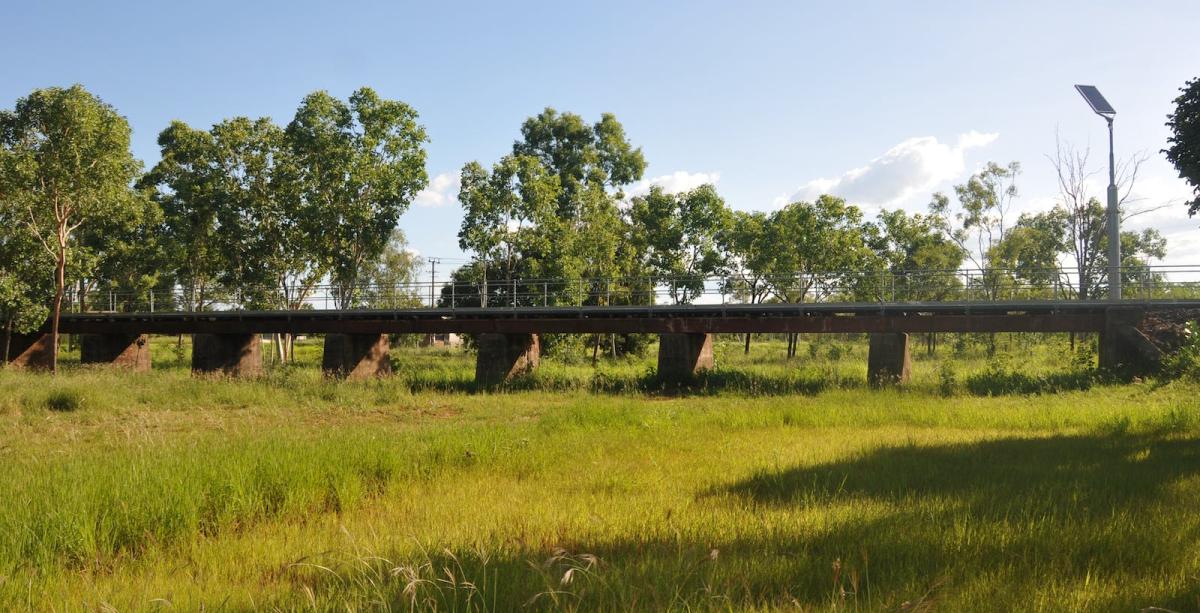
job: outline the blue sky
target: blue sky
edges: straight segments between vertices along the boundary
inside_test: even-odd
[[[424,4],[349,2],[66,3],[7,1],[0,12],[6,30],[0,46],[0,105],[9,106],[36,87],[81,83],[126,114],[134,129],[134,153],[149,165],[157,160],[156,134],[175,118],[203,128],[231,115],[268,116],[286,124],[304,94],[321,88],[343,97],[363,84],[415,106],[430,135],[428,169],[434,183],[400,222],[421,254],[461,259],[455,240],[460,221],[455,173],[468,160],[490,164],[509,149],[523,119],[548,105],[592,119],[613,111],[650,162],[646,177],[680,189],[710,179],[735,209],[771,209],[790,198],[830,189],[873,211],[881,207],[923,210],[933,190],[946,190],[988,160],[1023,162],[1021,210],[1051,206],[1056,186],[1046,154],[1054,152],[1056,132],[1079,145],[1092,145],[1094,162],[1104,162],[1104,121],[1090,113],[1071,84],[1096,83],[1116,107],[1119,153],[1149,153],[1138,190],[1144,206],[1181,201],[1189,191],[1158,152],[1166,143],[1164,121],[1179,86],[1200,72],[1200,2],[887,2],[858,4],[782,2],[453,2]],[[1167,233],[1173,263],[1200,262],[1200,225],[1178,205],[1136,218]]]

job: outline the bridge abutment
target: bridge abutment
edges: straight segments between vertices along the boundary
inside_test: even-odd
[[[343,334],[331,333],[325,335],[322,362],[322,369],[326,376],[349,379],[367,379],[391,374],[392,368],[389,356],[390,343],[387,334]]]
[[[261,338],[259,334],[193,334],[192,370],[194,374],[203,374],[216,373],[234,376],[252,377],[262,374]]]
[[[540,341],[537,334],[515,334],[483,333],[477,336],[476,384],[482,387],[496,387],[518,376],[529,373],[536,369],[540,361]]]
[[[37,332],[29,334],[23,334],[13,333],[10,338],[7,359],[7,364],[14,368],[34,370],[47,370],[51,368],[53,358],[52,351],[51,334]]]
[[[108,364],[138,372],[143,372],[151,370],[151,358],[148,334],[85,334],[80,336],[80,364]]]
[[[911,374],[911,357],[907,333],[871,333],[869,343],[868,366],[868,383],[873,387],[881,387],[906,383],[909,379]]]
[[[1145,310],[1140,308],[1120,307],[1112,307],[1105,310],[1105,326],[1099,337],[1099,366],[1105,369],[1133,374],[1147,374],[1159,368],[1163,355],[1162,350],[1149,339],[1138,327],[1145,317]]]
[[[712,369],[714,365],[713,352],[713,335],[704,333],[664,333],[659,335],[659,345],[657,367],[657,376],[660,381],[674,383],[689,381],[702,371]]]

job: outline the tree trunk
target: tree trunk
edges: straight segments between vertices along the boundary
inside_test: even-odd
[[[0,356],[0,365],[7,365],[10,351],[11,349],[11,340],[14,321],[15,317],[10,317],[7,321],[5,329],[5,335],[3,352]]]
[[[60,247],[57,258],[55,279],[56,287],[51,326],[51,374],[58,374],[58,349],[61,308],[65,290],[65,277],[66,255],[64,230],[60,228],[59,237],[59,243]]]
[[[593,369],[597,366],[598,355],[598,351],[600,343],[600,336],[598,333],[593,336],[593,351],[591,360]]]
[[[748,355],[750,351],[751,337],[751,333],[746,333],[745,337],[744,354]]]

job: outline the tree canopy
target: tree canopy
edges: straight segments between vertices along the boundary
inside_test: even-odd
[[[1195,197],[1187,203],[1189,215],[1194,215],[1200,211],[1200,78],[1194,78],[1186,83],[1181,89],[1181,93],[1174,101],[1175,109],[1168,117],[1167,127],[1171,130],[1171,135],[1168,139],[1169,146],[1164,151],[1169,161],[1175,165],[1180,177],[1184,179],[1192,186]]]
[[[117,223],[135,217],[142,208],[138,193],[131,188],[141,168],[129,150],[130,127],[115,109],[77,84],[69,88],[49,88],[36,90],[18,101],[14,110],[0,113],[0,133],[5,151],[0,169],[0,190],[7,205],[24,212],[23,226],[53,260],[54,295],[51,318],[52,355],[50,368],[57,370],[57,344],[59,317],[68,280],[67,271],[79,242],[77,231],[98,222]]]

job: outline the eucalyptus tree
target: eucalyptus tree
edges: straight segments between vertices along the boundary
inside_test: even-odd
[[[540,114],[525,121],[521,129],[522,139],[513,144],[512,156],[535,158],[544,169],[558,177],[560,190],[556,197],[558,217],[575,220],[582,216],[582,204],[581,193],[591,190],[617,190],[640,179],[644,173],[646,163],[640,148],[634,148],[627,138],[622,125],[613,114],[603,113],[598,123],[587,125],[580,116],[572,113],[560,113],[548,107]]]
[[[766,277],[772,296],[779,301],[793,303],[822,300],[831,296],[853,292],[871,258],[866,242],[867,230],[863,224],[861,210],[837,197],[823,194],[813,202],[793,202],[772,213],[766,227],[767,239],[775,248],[767,264]],[[797,346],[797,334],[788,334],[788,357],[794,357]]]
[[[223,285],[238,290],[242,303],[291,310],[301,309],[325,274],[324,261],[317,252],[320,237],[309,229],[316,225],[316,209],[306,205],[296,194],[295,169],[285,143],[283,130],[267,118],[252,119],[237,117],[215,124],[211,130],[215,165],[221,170],[215,178],[216,218],[219,230],[217,242],[226,261],[219,275]]]
[[[366,263],[360,277],[366,281],[366,289],[363,296],[364,303],[369,307],[391,309],[422,306],[425,297],[413,287],[420,280],[418,276],[423,266],[423,259],[409,249],[406,237],[402,230],[395,229],[384,250],[378,257]]]
[[[963,251],[965,256],[979,273],[968,278],[968,283],[989,299],[995,299],[1006,284],[1007,272],[996,268],[992,260],[993,247],[1004,240],[1010,220],[1012,206],[1019,193],[1015,182],[1021,170],[1019,162],[1014,161],[1005,166],[990,162],[980,171],[974,174],[965,183],[954,186],[959,208],[952,213],[950,199],[942,193],[934,193],[930,208],[931,214],[945,222],[944,231]]]
[[[307,212],[303,217],[303,230],[315,239],[312,247],[328,272],[336,305],[345,308],[353,306],[358,299],[363,265],[383,252],[400,217],[428,181],[425,165],[426,130],[417,123],[417,112],[405,103],[380,97],[375,91],[364,86],[343,101],[322,90],[305,96],[285,134],[295,196]]]
[[[924,300],[942,300],[957,293],[961,285],[956,273],[964,258],[963,250],[943,232],[944,221],[934,215],[910,214],[898,209],[893,211],[882,210],[868,232],[868,244],[875,255],[877,264],[887,284],[873,283],[870,276],[865,278],[864,289],[871,299]]]
[[[14,333],[26,333],[34,331],[45,323],[49,312],[47,307],[52,297],[50,279],[42,272],[54,263],[44,250],[25,229],[22,222],[23,213],[5,193],[0,192],[0,324],[3,330],[3,346],[0,350],[0,364],[6,362],[10,352],[11,338]],[[0,148],[0,156],[6,155],[6,151]]]
[[[724,264],[724,252],[721,248],[720,238],[730,224],[730,213],[723,200],[712,185],[703,185],[687,192],[672,194],[655,185],[646,196],[632,199],[631,216],[648,266],[656,275],[656,283],[667,285],[670,297],[677,304],[688,304],[704,293],[706,278],[720,271]]]
[[[770,285],[767,278],[771,258],[775,247],[770,241],[767,231],[769,219],[766,213],[758,212],[732,211],[727,228],[717,237],[725,257],[725,265],[723,270],[726,276],[724,291],[751,304],[762,303],[770,294]],[[749,353],[752,334],[746,333],[743,353]]]
[[[189,310],[203,310],[214,302],[228,298],[218,292],[220,279],[229,263],[229,257],[220,242],[218,216],[221,204],[219,184],[224,170],[213,133],[196,129],[180,121],[174,121],[157,136],[162,159],[139,181],[139,186],[149,191],[162,210],[161,238],[164,244],[164,255],[169,273],[180,286],[185,307]]]
[[[0,171],[0,192],[5,200],[25,212],[21,222],[54,262],[53,280],[54,290],[51,312],[51,370],[57,372],[59,320],[67,284],[67,273],[77,242],[77,231],[101,220],[116,220],[133,216],[138,207],[138,196],[132,188],[141,166],[130,152],[130,129],[126,120],[112,107],[76,84],[69,88],[49,88],[36,90],[18,101],[14,110],[0,113],[0,132],[5,150]]]
[[[837,197],[823,194],[813,202],[794,202],[772,213],[768,221],[766,230],[769,243],[775,246],[767,266],[767,281],[774,297],[783,302],[795,303],[820,300],[845,292],[871,255],[866,243],[867,231],[862,220],[861,210]]]
[[[99,306],[106,309],[128,311],[152,308],[151,292],[173,281],[171,275],[163,272],[168,266],[161,234],[163,218],[162,209],[145,193],[141,193],[126,217],[101,219],[91,225],[80,229],[78,255],[88,262],[75,277],[80,296],[78,302],[81,308]],[[94,304],[88,305],[85,301],[90,293]],[[105,298],[104,293],[111,293],[111,300]]]
[[[535,287],[522,292],[519,284],[538,278],[552,278],[560,282],[544,300],[559,302],[594,302],[607,300],[616,288],[621,295],[630,295],[631,288],[596,287],[597,280],[628,276],[626,266],[635,261],[622,246],[627,235],[618,204],[624,187],[641,178],[646,164],[640,150],[630,145],[618,120],[607,113],[596,123],[588,126],[580,116],[548,109],[525,121],[510,154],[503,157],[488,170],[478,162],[469,162],[462,170],[459,200],[464,209],[464,219],[458,236],[461,249],[473,253],[482,266],[477,275],[483,305],[507,293],[538,294]]]
[[[988,258],[999,268],[1007,271],[1007,276],[1017,283],[1019,293],[1025,296],[1035,293],[1047,298],[1046,292],[1057,292],[1056,284],[1060,281],[1059,268],[1059,256],[1068,249],[1067,235],[1068,215],[1064,209],[1057,207],[1048,211],[1022,214],[1008,231],[1003,239],[992,246]]]
[[[549,171],[534,158],[526,156],[506,156],[489,171],[476,162],[467,163],[461,172],[459,200],[465,211],[459,235],[460,248],[474,253],[481,265],[478,278],[480,305],[485,307],[496,299],[512,305],[517,299],[518,282],[547,277],[566,278],[566,275],[553,275],[568,262],[554,256],[567,251],[563,245],[574,238],[567,235],[568,224],[556,214],[556,201],[561,191],[559,177]]]

